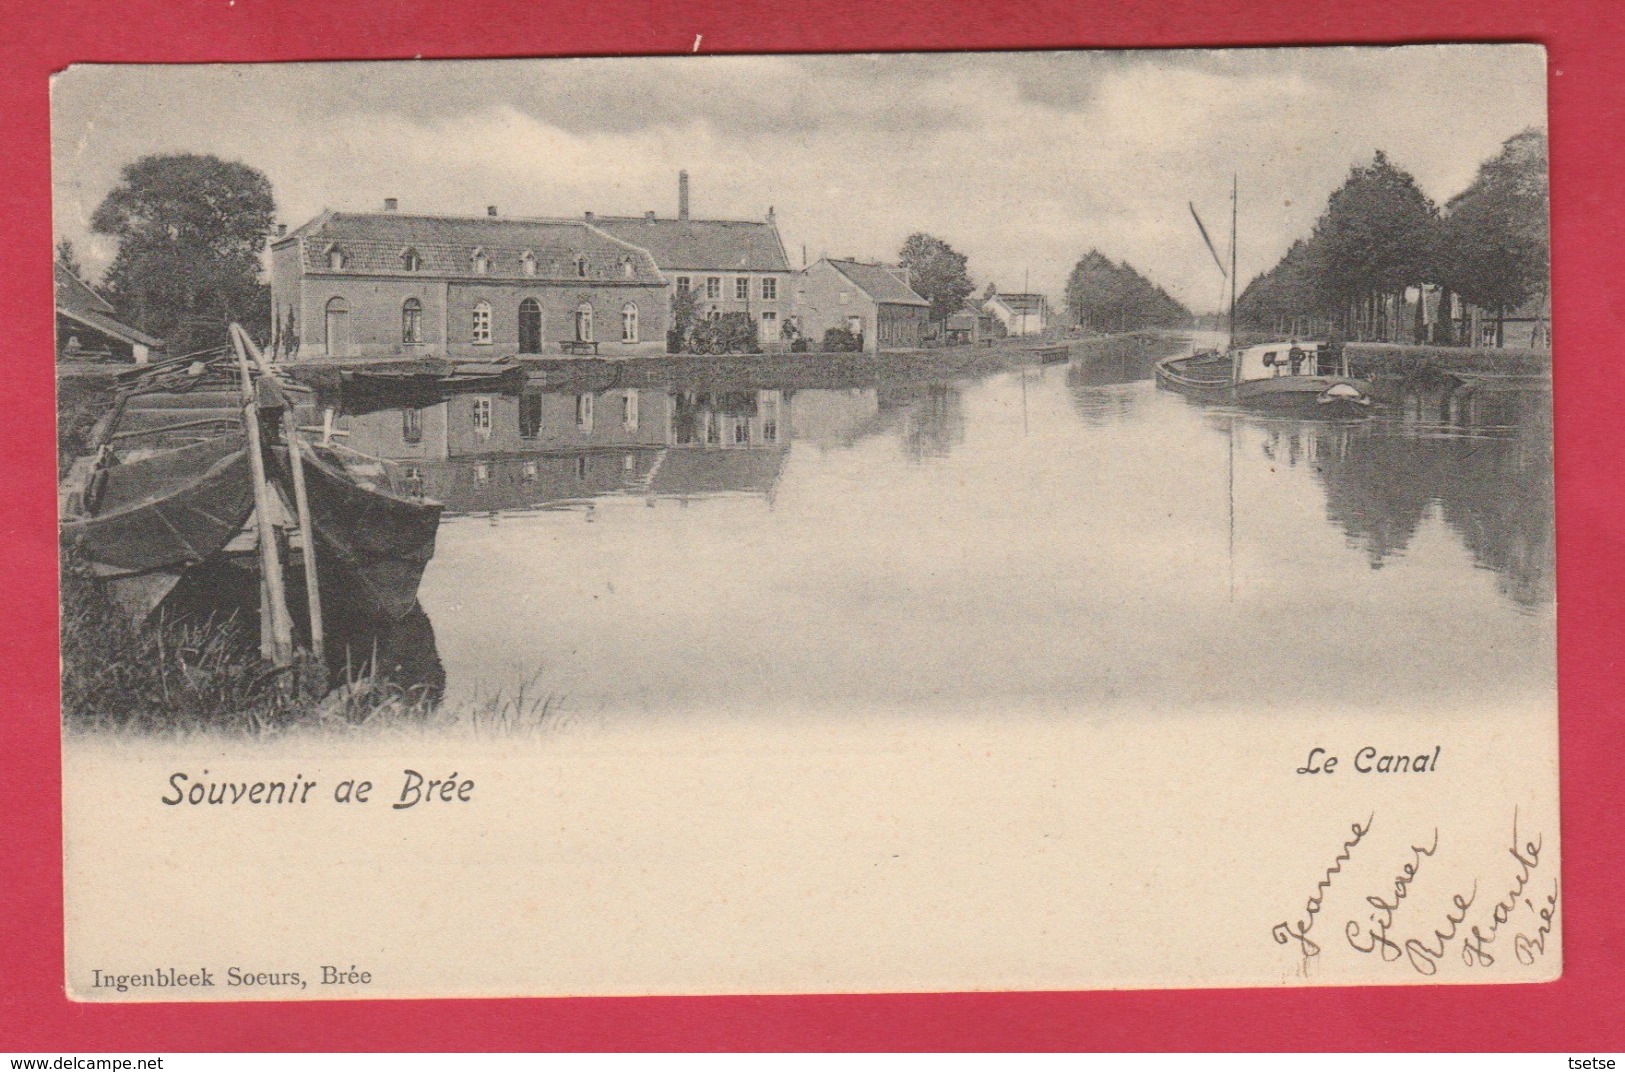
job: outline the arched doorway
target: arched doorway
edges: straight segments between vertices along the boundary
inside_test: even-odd
[[[518,348],[520,353],[529,354],[538,354],[542,352],[542,318],[541,307],[535,299],[527,298],[520,303],[518,314]]]
[[[332,357],[348,356],[350,352],[350,330],[348,318],[349,309],[346,301],[336,296],[325,305],[325,335],[328,355]]]

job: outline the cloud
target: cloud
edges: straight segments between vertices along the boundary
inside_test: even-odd
[[[1163,52],[923,54],[72,68],[53,85],[55,222],[98,270],[112,250],[88,243],[88,218],[125,163],[150,152],[207,151],[251,163],[271,177],[283,218],[296,225],[325,206],[366,208],[389,196],[426,211],[476,212],[493,203],[514,214],[565,215],[674,210],[676,170],[692,172],[696,214],[759,219],[772,204],[792,253],[889,257],[915,229],[936,232],[969,255],[973,276],[1011,289],[1023,281],[1058,296],[1072,263],[1091,247],[1132,263],[1194,308],[1211,308],[1221,288],[1184,205],[1193,200],[1212,223],[1226,215],[1232,174],[1241,186],[1240,258],[1243,278],[1266,269],[1309,226],[1350,167],[1382,147],[1439,201],[1461,189],[1505,137],[1544,120],[1544,55],[1531,45]]]

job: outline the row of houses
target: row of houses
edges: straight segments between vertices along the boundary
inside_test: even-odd
[[[762,349],[820,348],[831,330],[868,352],[917,348],[930,342],[969,343],[1006,335],[1039,335],[1048,327],[1048,307],[1041,295],[988,293],[943,325],[932,324],[929,301],[915,290],[908,269],[897,265],[827,257],[793,270],[771,208],[761,220],[701,219],[689,214],[689,175],[681,172],[676,215],[606,216],[588,212],[577,218],[507,218],[491,205],[483,216],[407,213],[392,198],[376,212],[324,211],[295,230],[280,229],[270,244],[272,343],[281,356],[293,358],[484,358],[509,355],[582,354],[621,356],[667,352],[678,298],[700,318],[749,317]],[[115,321],[112,308],[70,273],[58,270],[59,356],[109,356],[142,362],[161,343]]]

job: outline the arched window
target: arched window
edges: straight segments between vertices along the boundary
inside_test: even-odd
[[[621,334],[623,343],[636,343],[638,339],[638,310],[636,304],[628,301],[621,310]]]
[[[350,349],[350,335],[348,317],[349,310],[347,302],[343,298],[334,297],[325,305],[325,337],[328,356],[339,357],[348,356]]]
[[[536,259],[534,253],[527,250],[521,255],[521,266],[523,274],[527,276],[535,276],[537,271]]]
[[[346,258],[342,249],[335,244],[330,244],[326,251],[329,270],[342,270],[345,266]]]
[[[418,298],[408,298],[403,302],[402,311],[402,343],[407,344],[419,344],[423,343],[422,326],[422,304]]]
[[[518,311],[518,328],[519,352],[526,354],[537,354],[542,352],[542,314],[540,304],[533,298],[526,298],[520,303]]]
[[[632,258],[629,256],[623,259],[622,266],[623,277],[627,279],[631,279],[635,278],[635,266]]]
[[[474,273],[482,275],[487,274],[489,267],[489,259],[483,249],[476,249],[472,257],[473,269]]]
[[[491,307],[487,302],[481,301],[475,305],[472,311],[472,329],[471,336],[473,344],[482,345],[488,345],[492,342],[491,331]]]
[[[593,342],[593,310],[591,304],[583,301],[578,307],[575,313],[575,336],[577,342]]]
[[[576,273],[579,278],[587,278],[587,258],[583,255],[578,255],[575,262]]]
[[[414,248],[406,248],[401,255],[401,260],[404,271],[415,272],[422,270],[422,258]]]

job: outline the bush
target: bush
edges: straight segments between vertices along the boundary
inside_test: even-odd
[[[862,350],[863,342],[862,335],[853,333],[842,327],[833,327],[825,331],[822,343],[822,352],[857,352]]]

